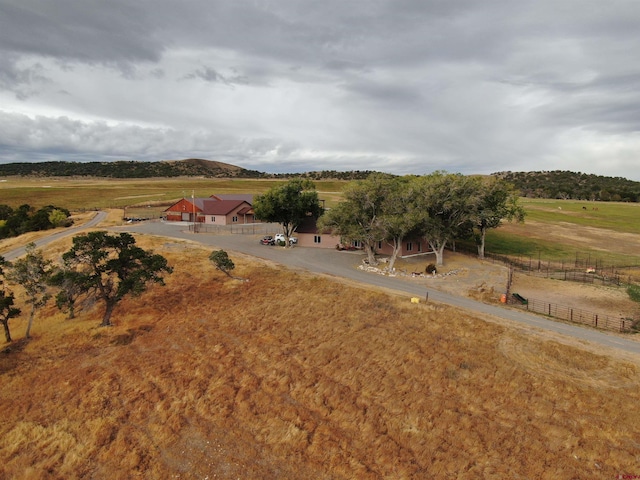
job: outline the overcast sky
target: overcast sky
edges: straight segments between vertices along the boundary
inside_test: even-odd
[[[207,158],[265,172],[300,172],[316,170],[376,170],[399,174],[424,174],[439,170],[465,174],[504,171],[567,170],[640,180],[640,3],[635,0],[368,0],[251,0],[0,0],[0,163],[54,160],[84,161]]]

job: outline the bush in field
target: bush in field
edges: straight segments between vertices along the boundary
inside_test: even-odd
[[[636,285],[632,284],[627,287],[627,292],[629,296],[632,300],[636,302],[640,302],[640,285]]]
[[[53,227],[69,226],[73,223],[68,220],[69,215],[69,211],[64,211],[60,209],[55,208],[50,211],[48,218],[49,222]]]
[[[222,250],[218,250],[212,252],[209,257],[209,259],[216,267],[219,270],[231,277],[230,272],[235,268],[235,264],[233,262],[229,257],[226,251]]]

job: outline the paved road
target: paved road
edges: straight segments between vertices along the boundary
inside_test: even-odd
[[[84,229],[94,227],[106,218],[107,214],[106,212],[98,211],[94,217],[88,222],[78,226],[68,228],[39,239],[34,242],[37,248],[45,249],[44,248],[47,244],[65,237],[71,235],[75,234]],[[2,255],[7,261],[12,261],[20,257],[25,254],[25,247],[23,246],[10,251]]]
[[[504,319],[521,323],[544,330],[631,353],[640,354],[640,342],[617,335],[569,324],[555,322],[544,317],[511,308],[485,304],[465,297],[453,295],[399,279],[365,272],[354,267],[361,262],[362,256],[351,252],[341,252],[331,249],[297,247],[290,249],[259,245],[257,235],[195,234],[188,232],[186,226],[155,221],[128,225],[117,229],[136,233],[143,233],[181,239],[187,239],[231,251],[235,251],[270,260],[290,267],[303,269],[312,272],[350,279],[363,284],[368,284],[403,292],[422,298],[426,296],[431,300]]]

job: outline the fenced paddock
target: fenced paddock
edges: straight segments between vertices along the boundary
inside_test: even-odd
[[[565,261],[555,262],[538,259],[520,257],[516,258],[499,255],[487,254],[486,260],[506,264],[509,268],[509,272],[506,289],[507,303],[525,310],[573,323],[585,325],[600,329],[627,333],[640,332],[640,317],[624,318],[590,311],[574,307],[552,303],[544,300],[529,298],[525,299],[517,294],[511,292],[514,271],[519,271],[525,275],[546,278],[599,285],[611,285],[620,286],[634,284],[637,280],[637,265],[621,266],[606,266],[599,260],[588,256],[586,260],[582,258],[577,253],[574,261]]]
[[[555,261],[547,260],[530,256],[524,257],[520,256],[516,257],[486,253],[485,260],[504,264],[516,270],[532,276],[600,285],[620,285],[640,282],[640,265],[606,265],[602,260],[589,256],[582,257],[577,253],[575,259]]]
[[[542,271],[524,271],[527,275],[532,276],[559,280],[598,285],[611,285],[620,286],[622,282],[620,275],[617,274],[605,275],[600,272],[587,273],[586,271],[566,270],[555,271],[547,270]]]
[[[523,309],[555,318],[566,321],[591,326],[595,328],[621,332],[629,332],[633,331],[638,323],[638,320],[611,316],[604,314],[596,313],[568,306],[551,303],[542,300],[527,298],[524,304],[512,295],[511,295],[508,303]]]

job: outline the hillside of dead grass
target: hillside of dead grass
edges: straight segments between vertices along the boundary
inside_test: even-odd
[[[623,360],[570,346],[518,329],[483,321],[456,309],[431,303],[411,304],[407,298],[350,286],[320,277],[295,273],[231,252],[235,275],[250,279],[242,283],[215,271],[206,259],[210,252],[188,244],[140,238],[140,244],[166,256],[175,269],[164,287],[155,286],[141,297],[124,300],[115,310],[113,328],[98,328],[103,305],[87,305],[76,320],[68,320],[52,307],[46,307],[36,320],[31,341],[23,344],[24,319],[11,323],[17,342],[0,354],[0,477],[17,479],[108,478],[413,479],[433,478],[490,479],[519,478],[544,479],[607,478],[636,473],[640,460],[640,366],[633,358]]]

